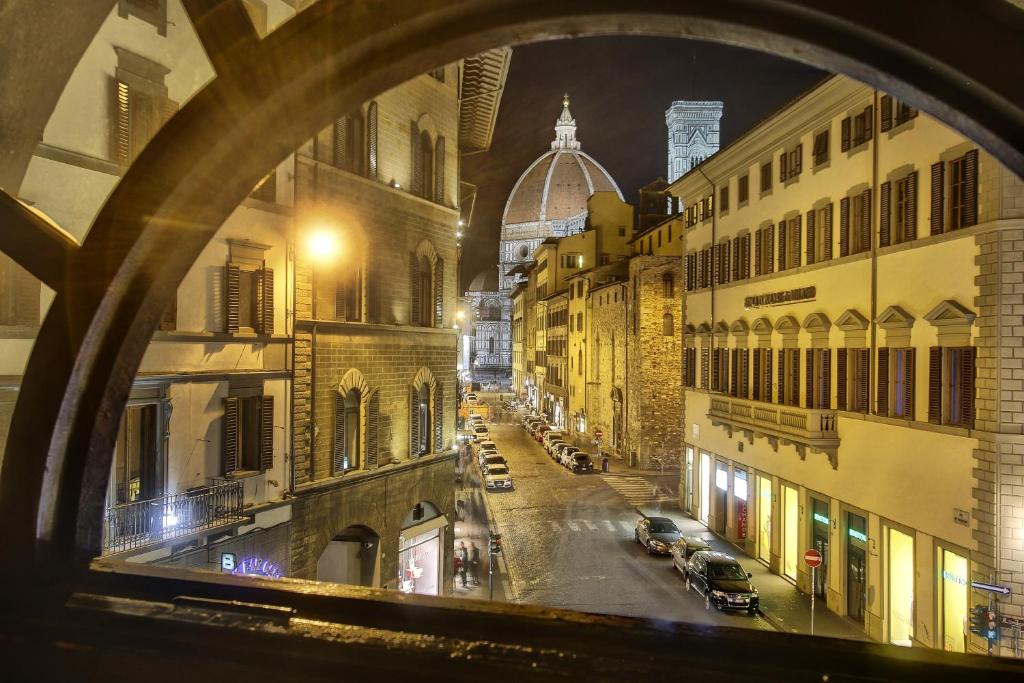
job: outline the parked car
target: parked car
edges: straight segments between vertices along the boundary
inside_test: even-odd
[[[594,468],[593,461],[589,454],[582,452],[575,452],[570,457],[569,469],[574,472],[592,472]]]
[[[488,428],[484,425],[475,425],[473,429],[475,440],[478,441],[489,439],[489,432]]]
[[[570,444],[565,442],[557,443],[552,450],[551,455],[553,459],[558,460],[560,456],[562,451],[567,448],[574,447]]]
[[[663,517],[643,517],[637,521],[635,529],[635,539],[646,549],[649,554],[669,554],[671,546],[681,538],[682,534],[675,524],[671,519]]]
[[[489,440],[481,440],[479,443],[479,447],[481,450],[489,448],[497,449],[496,445],[493,441]]]
[[[485,456],[482,465],[482,470],[485,475],[495,466],[500,466],[508,468],[508,464],[504,457],[496,453]]]
[[[687,564],[690,558],[695,552],[702,551],[710,551],[711,547],[707,541],[698,537],[687,537],[683,536],[671,548],[671,552],[673,563],[673,567],[679,571],[685,576],[687,569]]]
[[[478,464],[482,467],[487,457],[495,455],[499,455],[498,449],[490,448],[488,449],[481,449],[478,453]]]
[[[550,454],[551,454],[556,446],[561,443],[565,443],[564,439],[560,436],[550,437],[545,436],[544,443],[545,450]]]
[[[540,417],[530,415],[524,418],[523,423],[524,428],[530,431],[538,424],[544,422]]]
[[[547,450],[550,450],[550,441],[557,439],[563,440],[563,431],[552,429],[546,432],[542,440],[543,444]]]
[[[486,488],[489,490],[496,489],[513,489],[511,474],[506,466],[497,465],[489,468],[485,475]]]
[[[572,458],[574,454],[581,451],[578,447],[570,446],[562,449],[560,452],[557,460],[562,466],[569,467]]]
[[[543,437],[545,433],[551,429],[550,425],[544,423],[537,426],[533,434],[535,439],[538,443],[542,442]]]
[[[709,551],[696,551],[687,562],[686,583],[687,590],[695,590],[705,597],[705,608],[731,609],[744,610],[751,614],[755,614],[759,606],[759,598],[757,590],[749,581],[752,575],[744,572],[739,563],[732,557],[724,553]]]

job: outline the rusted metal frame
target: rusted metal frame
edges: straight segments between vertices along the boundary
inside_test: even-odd
[[[990,151],[1020,169],[1021,145],[1017,139],[1022,93],[1009,89],[998,96],[959,83],[949,65],[965,59],[965,51],[936,51],[936,58],[908,51],[897,30],[890,45],[868,28],[844,23],[798,3],[703,2],[578,0],[560,2],[496,0],[450,4],[441,0],[383,6],[327,0],[307,9],[262,41],[255,52],[237,55],[238,65],[211,83],[165,126],[129,171],[99,215],[71,273],[76,287],[58,295],[34,349],[9,439],[7,452],[47,454],[47,458],[7,458],[0,484],[0,515],[11,528],[9,549],[17,555],[56,566],[94,554],[100,545],[102,504],[117,425],[135,373],[160,314],[201,249],[262,174],[338,114],[431,67],[499,45],[551,37],[626,31],[651,35],[693,35],[745,45],[841,69],[863,77],[946,119],[961,121],[964,132],[991,143]],[[1003,26],[985,25],[993,51],[971,50],[970,63],[1021,51],[998,38],[1006,33]],[[888,6],[886,13],[899,25],[899,12]],[[821,3],[824,10],[844,7],[839,3]],[[924,95],[926,91],[941,92],[940,99]],[[955,99],[967,90],[974,98]]]
[[[259,39],[250,17],[241,0],[182,0],[184,6],[206,52],[218,75],[223,75],[235,64],[240,64],[239,54],[252,51]]]
[[[23,203],[0,190],[0,250],[15,260],[30,273],[56,292],[64,288],[64,279],[69,267],[69,262],[79,247],[73,237],[49,220]]]

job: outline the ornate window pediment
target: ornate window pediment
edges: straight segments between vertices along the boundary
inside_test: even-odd
[[[954,300],[945,300],[932,309],[929,313],[925,315],[924,319],[938,327],[957,325],[972,325],[977,315]]]
[[[692,324],[687,323],[683,329],[683,337],[685,341],[692,341],[695,336],[697,331]]]
[[[914,325],[914,318],[901,308],[896,306],[890,306],[880,314],[876,320],[878,326],[886,330],[897,329],[908,329]]]
[[[708,323],[704,322],[699,325],[696,330],[697,335],[706,336],[711,334],[711,329]]]
[[[758,335],[762,335],[771,334],[774,328],[771,322],[766,318],[762,317],[755,320],[751,327],[751,331]]]
[[[775,325],[775,330],[783,334],[794,334],[798,332],[800,328],[799,324],[793,316],[784,316],[778,320]]]
[[[738,336],[744,336],[749,333],[749,328],[747,324],[744,320],[736,320],[730,327],[730,331],[733,335]]]
[[[812,313],[805,318],[803,325],[804,330],[814,333],[826,332],[830,329],[832,324],[826,315],[819,313]]]
[[[835,323],[837,327],[845,332],[858,331],[866,330],[868,326],[868,320],[862,315],[854,309],[848,309],[839,317]]]

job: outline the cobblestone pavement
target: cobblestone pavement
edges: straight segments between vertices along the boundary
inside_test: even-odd
[[[705,610],[702,598],[686,592],[683,580],[668,557],[649,557],[634,539],[634,525],[639,516],[635,508],[642,503],[648,513],[669,505],[664,491],[673,489],[678,475],[574,474],[557,464],[518,424],[490,425],[491,437],[510,464],[515,490],[486,493],[486,502],[492,524],[502,533],[512,601],[595,612],[770,630],[774,628],[760,616]]]

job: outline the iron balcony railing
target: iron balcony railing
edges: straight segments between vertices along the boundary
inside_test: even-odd
[[[211,486],[193,488],[184,493],[168,495],[147,500],[122,504],[107,508],[105,515],[103,554],[116,553],[139,548],[243,520],[243,490],[241,481],[229,481]]]

